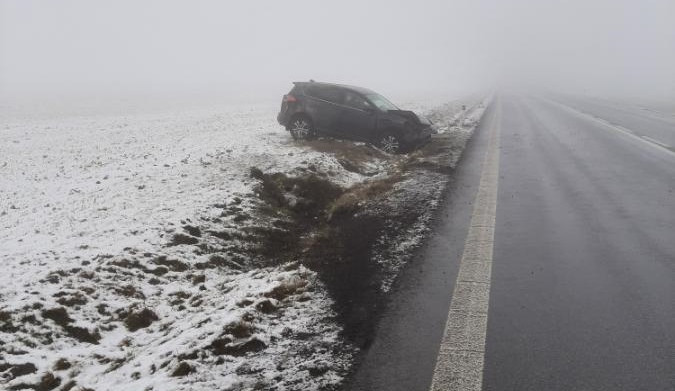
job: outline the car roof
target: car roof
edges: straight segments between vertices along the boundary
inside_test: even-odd
[[[354,91],[358,93],[366,95],[371,94],[375,94],[377,93],[366,88],[356,86],[341,84],[330,83],[320,82],[308,81],[310,82],[295,82],[292,84],[299,85],[303,85],[303,86],[307,85],[328,86],[337,87]]]

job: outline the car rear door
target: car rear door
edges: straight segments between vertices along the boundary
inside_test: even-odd
[[[367,141],[371,140],[375,131],[376,121],[376,112],[374,107],[361,95],[353,91],[345,90],[342,112],[338,120],[338,127],[340,134],[344,137],[356,140],[362,140]]]

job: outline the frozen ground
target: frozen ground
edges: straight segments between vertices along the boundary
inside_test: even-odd
[[[3,124],[0,135],[0,202],[2,254],[13,284],[21,284],[27,267],[16,265],[27,260],[34,264],[60,258],[63,267],[76,260],[72,255],[89,258],[102,253],[118,253],[125,247],[152,250],[165,241],[163,237],[167,227],[198,214],[201,208],[216,203],[228,202],[238,195],[251,192],[253,182],[247,170],[254,165],[266,171],[290,172],[300,166],[312,164],[335,174],[335,180],[345,185],[359,179],[355,174],[345,171],[330,157],[293,144],[274,120],[276,107],[230,108],[180,114],[124,117],[74,118]],[[16,286],[8,286],[7,291],[16,291]]]
[[[383,175],[391,162],[371,155],[359,170],[347,169],[340,155],[293,142],[275,120],[277,104],[240,107],[215,107],[168,113],[28,119],[4,115],[0,130],[0,252],[3,270],[0,282],[0,386],[20,388],[32,386],[106,390],[139,389],[232,389],[325,390],[337,385],[348,369],[354,348],[340,338],[341,329],[331,309],[334,302],[316,273],[287,259],[268,266],[252,267],[250,238],[237,244],[242,227],[267,227],[276,223],[256,211],[261,206],[256,196],[259,181],[251,177],[251,167],[292,176],[312,172],[343,189]],[[426,222],[413,225],[410,238],[400,238],[402,247],[417,243]],[[401,264],[390,257],[397,266],[387,277],[387,289]],[[450,129],[452,121],[445,121],[440,130]]]
[[[58,359],[67,357],[73,366],[64,377],[96,389],[122,389],[133,384],[140,389],[152,384],[162,390],[179,389],[191,382],[190,389],[236,386],[246,376],[235,373],[245,360],[228,355],[230,361],[219,375],[195,368],[189,380],[162,382],[178,361],[150,378],[149,366],[174,358],[219,336],[214,330],[242,320],[247,309],[235,305],[243,299],[253,301],[252,307],[283,280],[298,278],[315,292],[296,302],[274,304],[285,308],[283,328],[273,319],[257,319],[250,334],[267,342],[283,331],[317,334],[327,345],[334,345],[338,329],[330,319],[330,306],[313,274],[305,269],[282,270],[271,268],[248,272],[206,272],[205,284],[194,284],[191,279],[172,277],[173,270],[161,275],[145,273],[121,275],[122,271],[100,269],[106,260],[128,253],[161,255],[169,260],[178,259],[189,266],[209,258],[206,254],[197,254],[183,246],[167,246],[172,232],[197,216],[208,216],[221,211],[212,206],[235,205],[245,214],[255,182],[248,173],[252,165],[268,171],[290,172],[311,165],[331,175],[331,179],[345,186],[359,179],[358,175],[344,170],[331,156],[294,145],[275,121],[276,106],[220,108],[172,114],[47,119],[4,123],[0,131],[0,253],[4,271],[0,279],[1,311],[9,316],[4,332],[22,324],[20,333],[1,333],[3,359],[10,363],[31,363],[37,366],[35,378],[50,370]],[[55,326],[43,311],[66,306],[76,325],[102,337],[94,344],[78,344],[75,339],[54,337],[54,344],[41,339]],[[105,330],[106,322],[115,318],[115,311],[139,307],[151,307],[161,321],[146,329],[132,334],[122,327]],[[199,295],[202,301],[195,311],[178,310],[168,304],[176,293],[186,301]],[[340,377],[335,373],[320,373],[317,384],[330,383]],[[113,371],[110,363],[124,355],[134,356]],[[115,290],[121,285],[138,292],[126,296]],[[263,375],[271,379],[284,371],[272,368]],[[250,363],[257,374],[264,365],[263,361]],[[7,385],[38,380],[22,377]],[[269,357],[285,355],[269,350]],[[292,373],[297,373],[297,365],[288,365]],[[9,355],[8,350],[25,354]]]

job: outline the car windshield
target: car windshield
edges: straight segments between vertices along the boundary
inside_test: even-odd
[[[370,100],[370,102],[374,104],[375,106],[381,110],[385,111],[392,110],[398,110],[398,108],[392,103],[382,96],[378,94],[370,94],[365,96]]]

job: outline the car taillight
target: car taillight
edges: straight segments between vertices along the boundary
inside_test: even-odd
[[[297,102],[297,98],[289,94],[288,95],[284,95],[283,100],[284,102],[288,103],[292,103]]]

